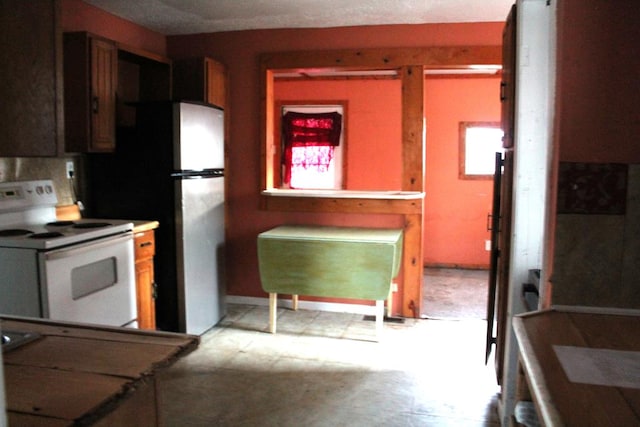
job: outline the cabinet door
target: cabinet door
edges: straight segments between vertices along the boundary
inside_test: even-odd
[[[156,329],[155,318],[155,293],[154,268],[153,259],[147,259],[136,263],[137,306],[138,314],[138,327],[141,329]]]
[[[206,102],[224,108],[226,107],[226,71],[224,66],[218,62],[206,57],[205,61],[206,79]]]
[[[115,147],[115,109],[117,78],[117,50],[113,43],[96,39],[91,39],[91,90],[92,94],[91,105],[91,130],[90,151],[112,151]]]
[[[0,143],[0,156],[56,156],[62,149],[63,126],[62,91],[62,32],[59,24],[60,2],[52,0],[26,1],[20,0],[1,0],[0,5],[0,37],[2,44],[0,51],[0,75],[3,81],[0,87],[0,129],[2,133],[2,143]]]
[[[137,297],[138,328],[142,329],[156,329],[155,314],[155,295],[156,293],[154,275],[154,263],[153,259],[155,252],[155,234],[153,230],[136,233],[134,240],[135,244],[136,293]]]
[[[115,147],[115,106],[117,78],[117,49],[114,43],[108,40],[99,38],[87,33],[64,33],[64,87],[65,123],[65,147],[67,152],[106,152],[113,151]]]

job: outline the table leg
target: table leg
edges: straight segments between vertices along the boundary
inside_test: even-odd
[[[378,341],[380,340],[383,328],[384,314],[384,300],[377,300],[376,303],[376,317],[375,321],[376,325],[376,338]]]
[[[292,295],[292,307],[294,311],[297,311],[298,309],[298,296],[299,295],[296,294]]]
[[[276,332],[277,309],[277,293],[269,293],[269,329],[270,333],[275,334]]]

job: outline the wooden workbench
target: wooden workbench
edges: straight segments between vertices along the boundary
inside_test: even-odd
[[[277,293],[293,294],[295,310],[298,295],[338,298],[372,300],[376,301],[376,330],[378,334],[382,328],[384,312],[384,301],[390,297],[391,281],[398,273],[402,256],[402,230],[345,227],[301,226],[283,225],[259,234],[258,239],[258,252],[260,275],[263,290],[270,294],[270,331],[275,334],[276,328]]]
[[[0,320],[1,331],[15,331],[37,333],[40,337],[20,347],[4,352],[3,359],[7,416],[10,426],[60,426],[81,425],[104,426],[155,426],[162,425],[159,408],[161,398],[156,389],[156,374],[196,348],[199,342],[199,337],[189,335],[135,330],[125,328],[103,327],[62,322],[4,316]]]
[[[640,341],[640,310],[602,310],[593,308],[557,307],[549,310],[529,313],[514,317],[513,324],[519,348],[519,374],[517,401],[531,400],[534,404],[540,424],[546,426],[640,426]]]

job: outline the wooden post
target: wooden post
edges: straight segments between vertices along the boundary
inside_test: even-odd
[[[403,160],[402,181],[402,191],[423,191],[424,179],[425,146],[424,133],[424,69],[422,65],[410,65],[401,68],[402,78],[402,156]],[[405,214],[404,244],[403,253],[403,269],[404,279],[401,306],[401,314],[405,317],[420,317],[422,300],[423,268],[423,223],[424,201],[422,201],[421,212],[417,214]]]

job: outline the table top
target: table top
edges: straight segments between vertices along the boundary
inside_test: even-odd
[[[514,331],[519,345],[520,358],[534,402],[538,408],[544,425],[586,426],[591,425],[640,425],[640,310],[602,310],[594,308],[566,307],[556,307],[551,309],[515,316],[513,320]]]
[[[360,242],[383,243],[396,244],[402,237],[402,229],[372,228],[346,227],[318,226],[312,225],[282,225],[259,234],[259,238],[274,238],[296,240],[334,240]]]
[[[316,226],[312,225],[283,225],[258,234],[258,255],[260,274],[263,290],[269,293],[278,293],[335,298],[351,298],[373,300],[384,300],[388,297],[392,279],[397,276],[400,268],[403,241],[401,229]]]
[[[2,315],[0,319],[0,327],[4,334],[8,331],[19,331],[38,335],[37,339],[3,354],[7,416],[18,425],[49,425],[47,420],[55,420],[64,425],[105,416],[134,395],[137,389],[148,382],[160,371],[197,348],[200,337],[190,335],[111,327],[8,316]],[[30,422],[18,422],[26,417]]]

